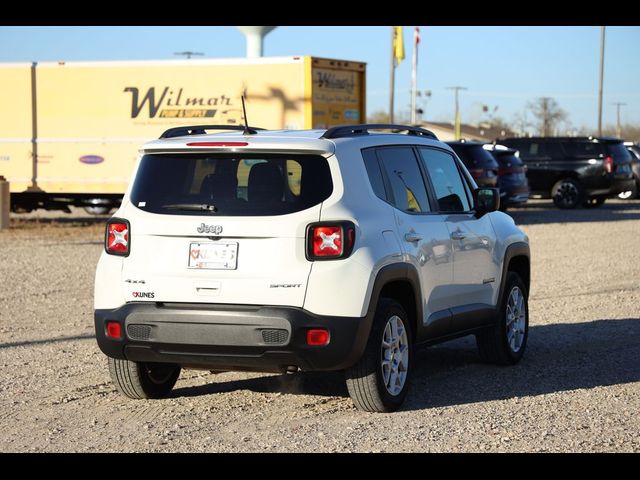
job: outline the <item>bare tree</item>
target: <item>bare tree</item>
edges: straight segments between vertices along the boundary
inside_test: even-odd
[[[532,126],[531,122],[527,119],[526,109],[522,112],[518,112],[513,115],[513,121],[512,119],[513,128],[519,137],[527,136],[529,128]]]
[[[621,138],[627,141],[640,142],[640,125],[628,124],[622,124],[620,130]],[[603,136],[617,136],[617,129],[616,125],[608,125],[603,128]]]
[[[563,121],[567,120],[568,116],[567,112],[561,108],[554,98],[547,97],[541,97],[527,103],[527,108],[532,114],[537,121],[536,128],[541,136],[549,136],[553,135],[558,125]]]

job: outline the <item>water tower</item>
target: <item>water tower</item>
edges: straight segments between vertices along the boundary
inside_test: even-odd
[[[263,40],[265,36],[277,27],[275,26],[235,26],[245,35],[247,44],[246,53],[247,58],[253,58],[262,57],[263,53]]]

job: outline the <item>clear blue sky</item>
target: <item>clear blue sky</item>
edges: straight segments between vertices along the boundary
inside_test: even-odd
[[[551,27],[467,27],[421,26],[418,77],[418,90],[430,90],[433,94],[424,105],[427,120],[446,121],[453,119],[453,94],[446,86],[459,85],[469,88],[460,94],[462,122],[473,122],[483,118],[482,105],[488,105],[492,111],[497,106],[496,115],[510,122],[516,112],[523,113],[527,101],[542,96],[554,97],[569,114],[572,126],[594,128],[597,124],[597,101],[600,28],[595,26]],[[24,27],[0,27],[0,62],[21,61],[163,59],[175,58],[174,52],[189,50],[203,52],[207,58],[244,57],[245,39],[234,27],[211,26],[167,27]],[[270,33],[265,40],[265,56],[311,55],[367,62],[367,109],[369,114],[388,107],[390,40],[390,26],[282,26]],[[640,26],[607,27],[606,34],[603,125],[616,123],[616,109],[612,102],[624,102],[621,112],[621,122],[640,124]],[[411,70],[411,47],[413,27],[404,27],[406,58],[396,70],[396,112],[408,111]]]

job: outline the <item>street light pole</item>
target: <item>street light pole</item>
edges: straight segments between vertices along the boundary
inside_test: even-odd
[[[620,113],[620,107],[626,105],[626,103],[618,102],[616,102],[611,105],[615,105],[617,108],[617,115],[616,134],[617,138],[621,138],[621,134]]]
[[[448,90],[454,90],[455,96],[455,139],[460,141],[461,137],[461,131],[460,122],[459,107],[458,92],[461,90],[467,90],[467,87],[457,86],[453,86],[451,87],[447,87]]]
[[[601,26],[600,45],[600,62],[599,81],[598,104],[598,136],[602,136],[602,105],[603,87],[604,65],[605,34],[605,26]]]

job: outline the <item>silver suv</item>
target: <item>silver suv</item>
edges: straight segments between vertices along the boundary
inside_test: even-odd
[[[350,395],[358,409],[381,412],[398,409],[407,393],[413,368],[414,347],[474,334],[482,359],[503,365],[519,362],[527,343],[530,267],[528,238],[508,216],[498,211],[499,195],[495,188],[479,188],[454,152],[427,130],[399,125],[357,125],[305,131],[259,131],[251,128],[206,126],[172,129],[142,147],[133,178],[119,210],[106,224],[104,251],[97,267],[95,287],[95,325],[98,344],[108,357],[112,378],[119,391],[130,398],[158,398],[170,394],[182,368],[283,372],[344,370]]]

